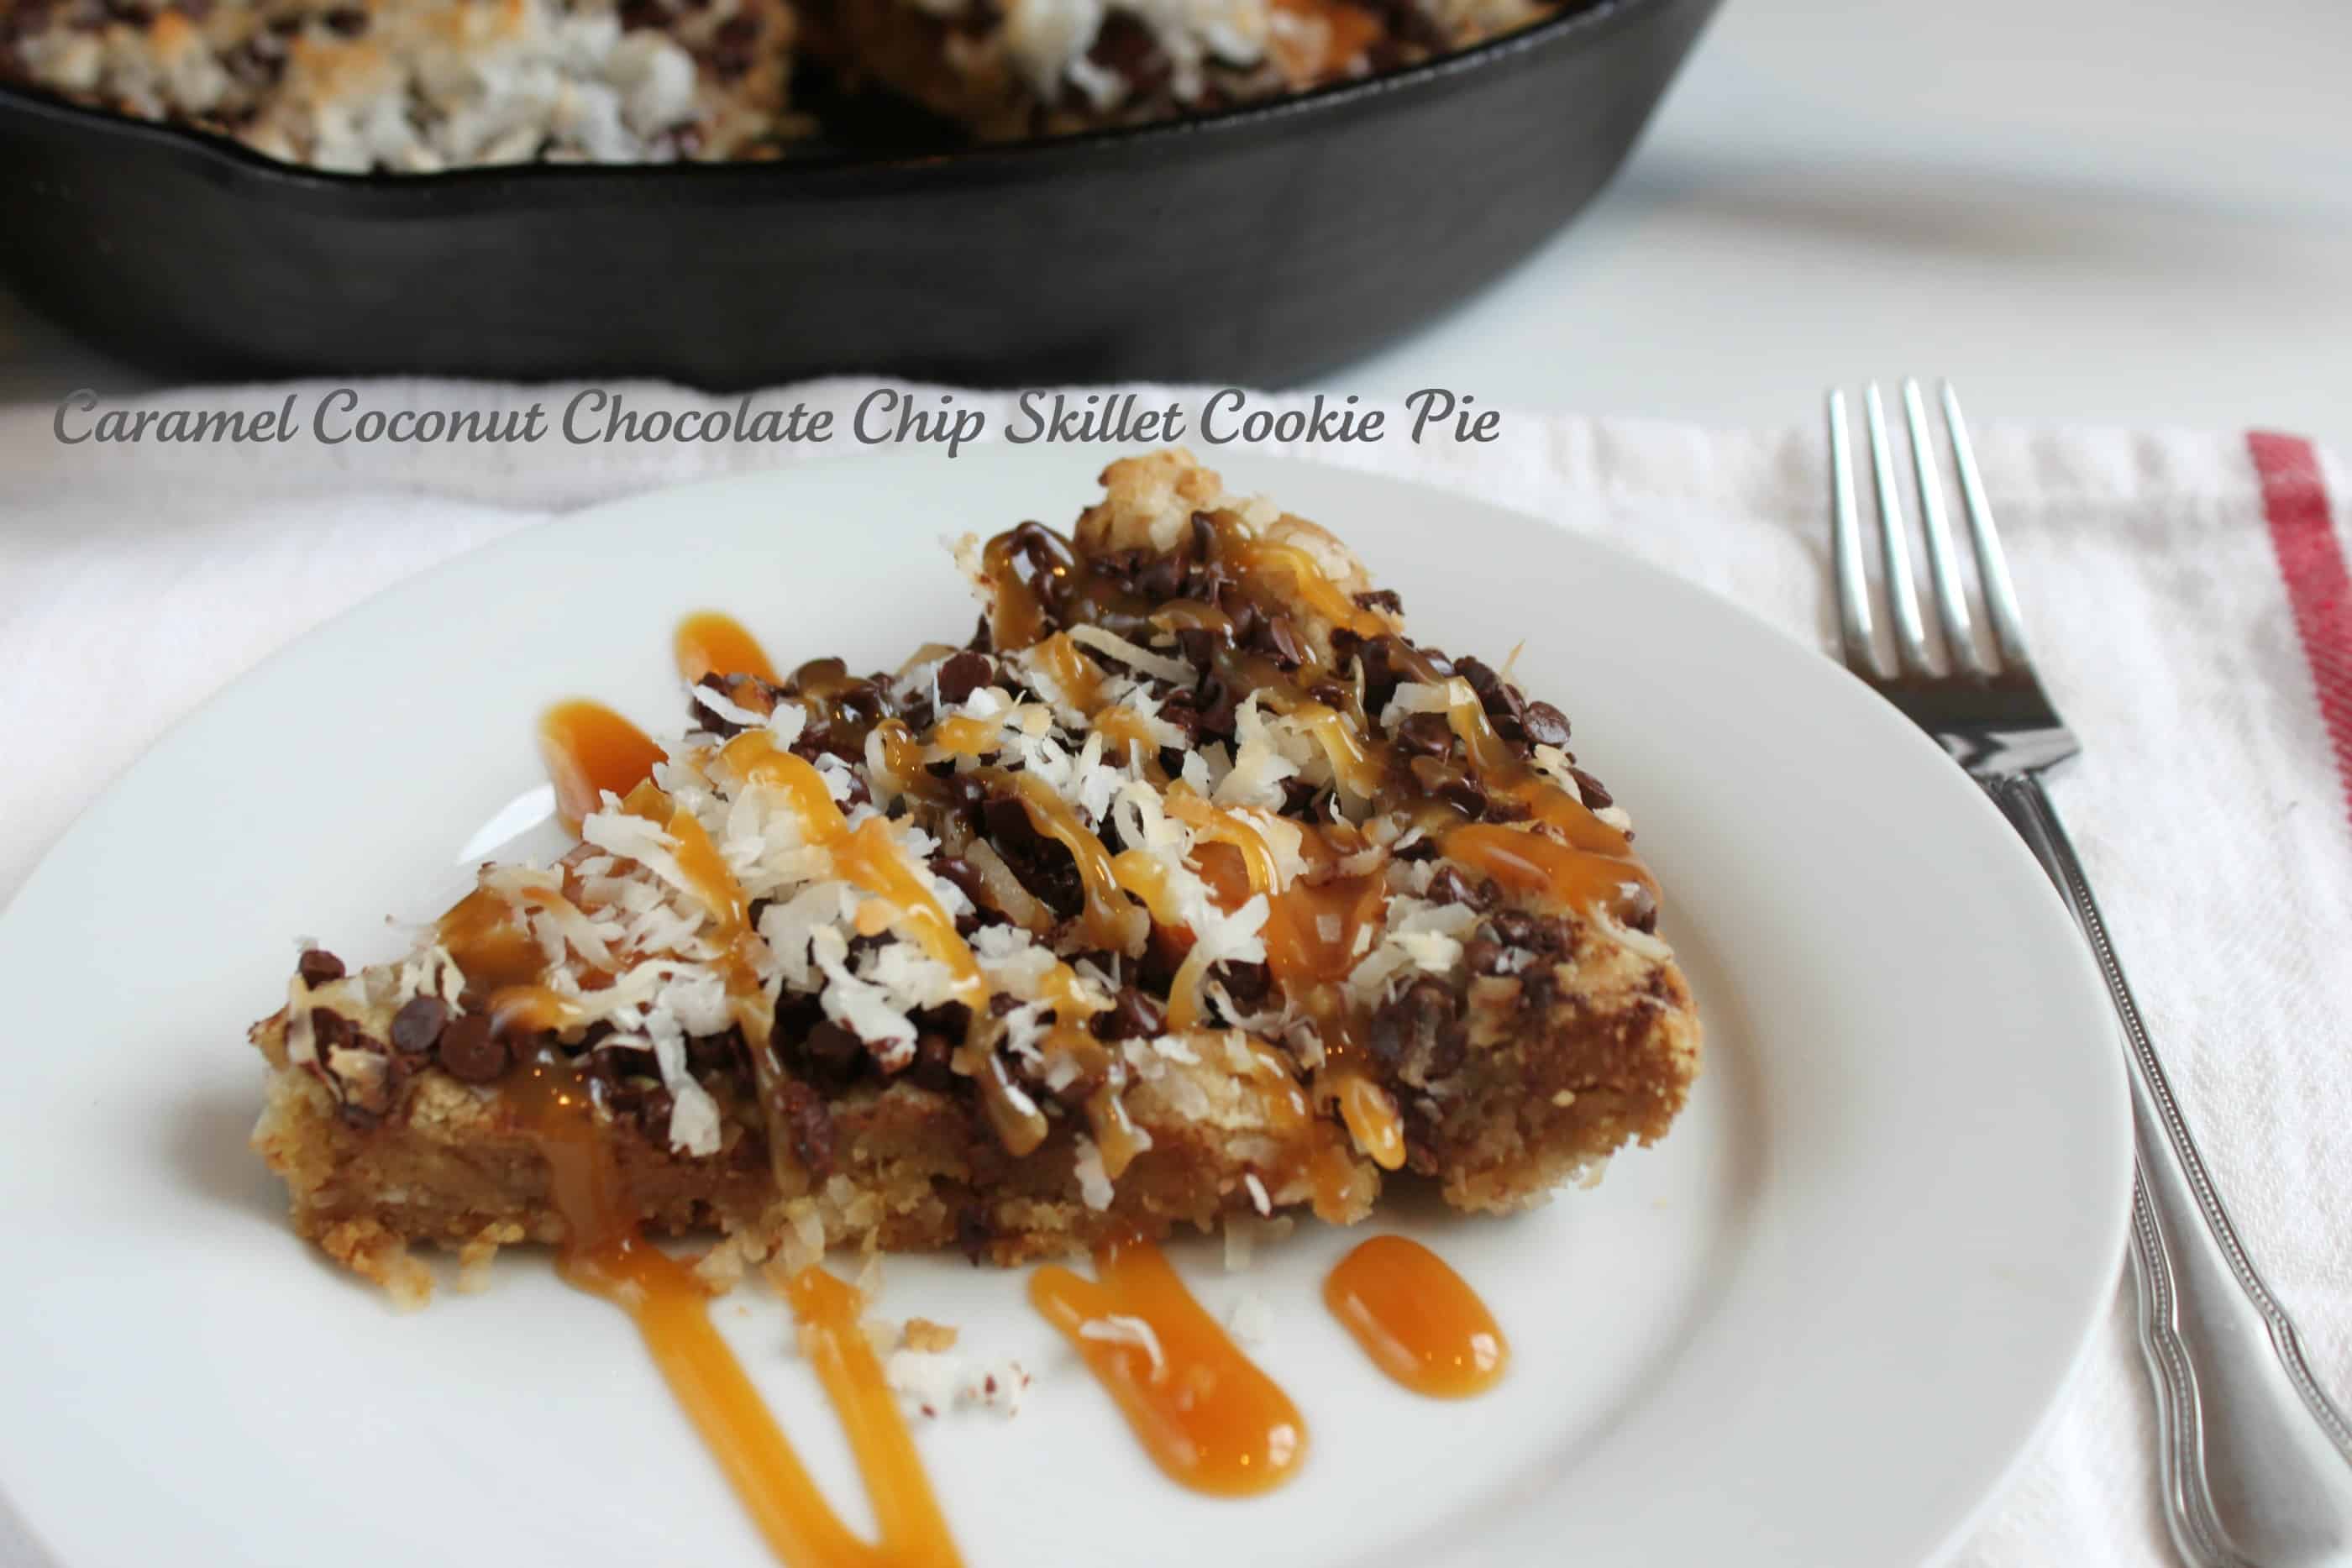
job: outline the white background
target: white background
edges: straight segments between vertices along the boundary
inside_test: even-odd
[[[1391,396],[1436,381],[1507,405],[1748,423],[1797,418],[1828,381],[1914,373],[1958,378],[1977,413],[2138,425],[2275,426],[2352,447],[2352,8],[2335,0],[1729,0],[1621,181],[1581,222],[1470,305],[1368,361],[1324,378],[1342,390]],[[0,399],[47,398],[67,385],[133,383],[0,297]]]

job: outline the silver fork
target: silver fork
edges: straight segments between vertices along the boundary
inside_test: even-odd
[[[2049,873],[2091,947],[2118,1018],[2131,1080],[2136,1136],[2130,1252],[2137,1290],[2139,1339],[2156,1393],[2164,1511],[2179,1555],[2198,1568],[2284,1568],[2352,1563],[2352,1427],[2310,1375],[2294,1326],[2246,1255],[2189,1131],[2131,995],[2082,868],[2042,788],[2041,776],[2081,749],[2037,680],[2023,641],[2011,583],[1957,396],[1947,382],[1940,394],[1992,643],[1990,657],[1977,643],[1920,388],[1906,380],[1901,392],[1932,586],[1950,667],[1939,674],[1928,651],[1885,407],[1876,383],[1866,389],[1864,411],[1896,667],[1885,669],[1876,653],[1844,393],[1828,394],[1836,588],[1846,664],[1938,742],[1989,794]]]

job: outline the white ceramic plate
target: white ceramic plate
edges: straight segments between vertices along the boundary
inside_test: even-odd
[[[1505,1222],[1409,1208],[1379,1222],[1430,1239],[1491,1302],[1517,1353],[1504,1385],[1467,1406],[1423,1401],[1384,1381],[1318,1304],[1321,1274],[1359,1235],[1309,1226],[1236,1275],[1204,1244],[1177,1260],[1213,1310],[1263,1295],[1275,1330],[1260,1358],[1307,1414],[1314,1448],[1295,1485],[1247,1502],[1184,1495],[1152,1470],[1100,1393],[1026,1305],[1020,1278],[940,1260],[893,1260],[881,1309],[961,1324],[965,1350],[1023,1359],[1037,1381],[1017,1420],[971,1410],[924,1426],[919,1439],[972,1568],[1039,1563],[1726,1563],[1889,1568],[1948,1546],[2058,1391],[2116,1273],[2126,1197],[2126,1092],[2101,992],[2054,896],[1993,810],[1924,738],[1830,663],[1686,584],[1534,520],[1334,470],[1234,459],[1230,476],[1338,529],[1405,599],[1423,639],[1495,658],[1525,636],[1524,683],[1570,713],[1579,751],[1633,810],[1706,1021],[1708,1066],[1691,1108],[1660,1148],[1620,1157],[1601,1186]],[[785,661],[835,651],[868,668],[970,625],[973,612],[937,539],[1033,516],[1065,523],[1094,492],[1095,454],[995,448],[945,461],[850,462],[636,499],[532,531],[380,597],[254,672],[173,734],[99,800],[0,915],[0,995],[10,998],[0,1158],[14,1263],[0,1299],[0,1483],[68,1568],[185,1561],[357,1568],[430,1562],[760,1564],[764,1553],[619,1313],[558,1283],[541,1255],[502,1259],[492,1290],[400,1317],[290,1236],[278,1186],[245,1147],[261,1075],[242,1032],[278,1004],[298,933],[365,961],[400,946],[385,918],[427,919],[466,883],[460,852],[538,778],[531,721],[551,698],[592,693],[662,728],[677,724],[667,637],[684,610],[731,609]],[[847,1517],[866,1517],[844,1446],[791,1342],[782,1303],[749,1287],[715,1312]]]

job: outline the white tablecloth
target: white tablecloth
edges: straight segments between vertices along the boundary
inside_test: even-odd
[[[2352,497],[2343,467],[2289,438],[2025,427],[1985,422],[1979,445],[2046,678],[2089,747],[2055,788],[2180,1092],[2251,1248],[2305,1328],[2313,1365],[2331,1388],[2352,1388],[2352,1232],[2331,1218],[2352,1195],[2352,1081],[2343,1055],[2352,988],[2352,603],[2328,497]],[[0,897],[11,892],[87,801],[166,727],[260,657],[390,582],[570,507],[656,486],[840,453],[835,446],[487,447],[59,445],[44,406],[0,413]],[[1610,538],[1750,607],[1827,649],[1823,443],[1817,429],[1733,431],[1509,413],[1496,444],[1318,448],[1304,455],[1448,486]],[[2139,1564],[2165,1552],[2155,1492],[2150,1406],[2121,1289],[2078,1379],[1959,1554],[1969,1564]],[[380,382],[364,389],[373,408],[561,404],[567,391]],[[181,395],[158,405],[277,407],[281,388]],[[864,387],[832,382],[762,397],[847,410]],[[0,1508],[0,1563],[45,1561]],[[684,408],[707,400],[641,386],[631,402]]]

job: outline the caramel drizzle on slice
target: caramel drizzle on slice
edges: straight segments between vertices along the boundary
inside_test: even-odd
[[[604,792],[625,798],[639,784],[650,779],[654,767],[665,758],[664,749],[623,716],[601,704],[576,698],[551,706],[539,720],[539,743],[541,758],[556,793],[558,813],[567,830],[577,834],[584,818],[601,809]]]
[[[1011,772],[992,766],[972,769],[971,779],[1017,800],[1034,830],[1060,842],[1074,858],[1086,899],[1079,919],[1079,934],[1089,946],[1131,955],[1139,953],[1149,934],[1148,916],[1124,897],[1111,856],[1097,835],[1079,819],[1074,809],[1044,779],[1028,771]]]
[[[1508,1362],[1508,1345],[1486,1304],[1458,1274],[1427,1248],[1405,1238],[1391,1235],[1371,1238],[1350,1251],[1327,1278],[1323,1294],[1328,1308],[1382,1371],[1413,1391],[1436,1397],[1463,1397],[1485,1392],[1501,1379]]]
[[[728,742],[720,755],[741,779],[782,790],[800,817],[808,841],[830,850],[837,874],[887,901],[898,931],[949,969],[954,998],[979,1011],[985,1009],[990,988],[970,947],[891,834],[888,820],[877,816],[852,830],[813,763],[776,747],[766,732],[748,731]]]
[[[789,1568],[955,1568],[961,1562],[891,1390],[858,1323],[859,1298],[853,1289],[814,1264],[779,1282],[801,1326],[810,1359],[846,1433],[877,1522],[880,1540],[870,1543],[853,1534],[834,1511],[710,1319],[707,1293],[689,1268],[645,1239],[606,1134],[597,1124],[586,1086],[553,1051],[543,1051],[509,1082],[508,1099],[549,1166],[550,1196],[568,1231],[557,1264],[565,1281],[621,1308],[635,1323],[658,1369],[776,1558]]]
[[[1149,1456],[1169,1478],[1196,1491],[1232,1496],[1263,1493],[1295,1477],[1306,1458],[1308,1434],[1303,1418],[1286,1394],[1245,1356],[1197,1301],[1157,1247],[1146,1241],[1122,1238],[1097,1249],[1093,1281],[1060,1267],[1042,1268],[1031,1280],[1029,1294],[1037,1310],[1064,1334],[1121,1411]]]
[[[1051,679],[1062,701],[1089,719],[1103,706],[1102,671],[1075,643],[1066,631],[1044,639],[1030,649],[1031,656]]]
[[[698,683],[707,675],[748,676],[773,685],[777,682],[773,667],[760,642],[730,616],[715,611],[702,611],[683,617],[673,634],[673,649],[677,669],[688,686]]]

